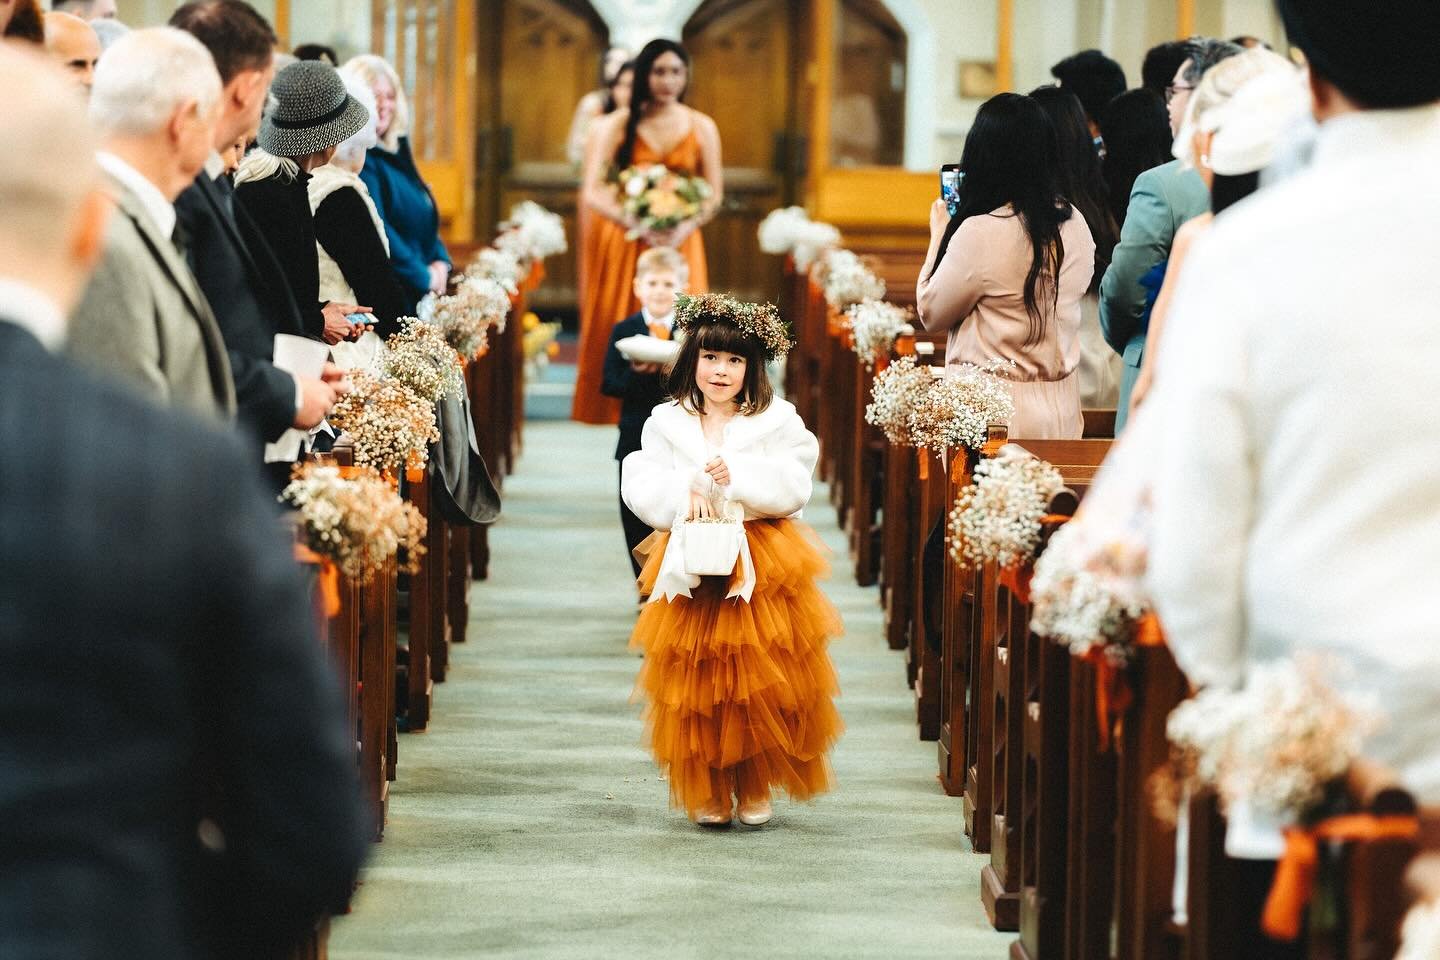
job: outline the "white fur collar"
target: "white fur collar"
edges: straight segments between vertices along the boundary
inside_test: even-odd
[[[653,408],[651,418],[670,442],[697,463],[706,461],[706,445],[699,417],[686,411],[672,400]],[[756,443],[767,435],[782,428],[797,416],[794,406],[789,401],[776,397],[766,410],[758,414],[735,418],[731,423],[722,449],[742,450]]]

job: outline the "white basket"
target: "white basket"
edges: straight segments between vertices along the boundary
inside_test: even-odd
[[[717,522],[688,521],[684,523],[684,538],[683,549],[685,573],[692,576],[728,576],[733,573],[737,563],[744,530],[742,522],[733,520]]]

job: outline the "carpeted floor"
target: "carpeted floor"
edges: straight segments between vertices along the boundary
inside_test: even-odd
[[[1013,937],[989,930],[977,896],[982,858],[967,851],[958,801],[944,796],[937,783],[934,745],[918,742],[900,656],[884,648],[875,590],[857,588],[844,566],[844,546],[822,487],[807,518],[837,553],[829,592],[846,619],[848,633],[832,647],[844,690],[840,705],[849,730],[833,756],[839,788],[811,805],[778,802],[775,821],[763,828],[704,832],[667,807],[666,790],[640,746],[639,708],[627,702],[639,660],[625,648],[635,609],[617,514],[613,430],[559,422],[531,422],[519,472],[506,483],[503,521],[492,530],[492,579],[473,588],[470,642],[454,651],[450,679],[438,687],[429,731],[403,736],[386,835],[366,873],[351,915],[336,922],[330,947],[333,960],[478,957],[607,960],[611,958],[930,958],[1002,960]]]

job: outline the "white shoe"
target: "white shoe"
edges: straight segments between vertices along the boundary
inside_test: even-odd
[[[742,824],[749,826],[758,826],[766,824],[772,819],[773,811],[771,804],[767,801],[753,804],[742,805],[739,810],[738,817]]]
[[[731,823],[732,813],[729,808],[717,805],[705,808],[695,816],[695,823],[702,826],[711,827],[727,826]]]

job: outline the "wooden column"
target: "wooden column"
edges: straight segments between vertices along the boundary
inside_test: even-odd
[[[1014,86],[1014,0],[997,0],[996,20],[997,32],[996,71],[996,89],[998,93],[1012,90]]]
[[[1195,0],[1176,0],[1177,37],[1182,40],[1195,35],[1196,13]]]
[[[817,186],[830,164],[830,106],[832,102],[835,66],[835,39],[837,0],[810,0],[812,33],[811,38],[812,59],[805,80],[811,88],[811,113],[809,125],[809,206],[814,207]]]

